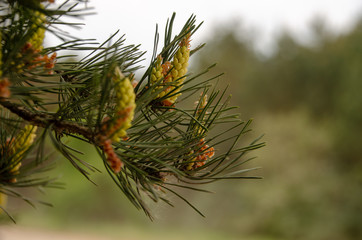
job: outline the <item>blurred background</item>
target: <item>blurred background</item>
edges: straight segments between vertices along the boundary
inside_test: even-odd
[[[43,199],[54,204],[53,208],[38,204],[35,209],[21,202],[12,202],[10,210],[18,221],[16,226],[3,220],[0,224],[0,240],[25,239],[16,234],[25,234],[27,239],[109,239],[242,239],[250,240],[311,239],[325,240],[362,239],[362,53],[362,1],[315,1],[260,0],[252,1],[184,1],[177,3],[166,1],[108,1],[90,1],[89,6],[94,6],[98,15],[90,16],[84,21],[86,25],[82,31],[73,33],[85,38],[91,37],[103,40],[118,29],[127,34],[127,43],[142,44],[141,49],[149,52],[143,65],[148,65],[152,51],[155,24],[158,23],[162,35],[166,20],[175,10],[176,14],[176,30],[193,12],[200,21],[205,22],[192,41],[193,46],[206,41],[205,48],[193,57],[190,71],[196,73],[217,61],[217,65],[210,74],[226,73],[220,79],[221,85],[231,85],[230,92],[233,96],[233,105],[239,105],[242,119],[254,119],[251,139],[265,133],[264,139],[267,146],[253,153],[257,158],[249,163],[250,167],[263,167],[255,174],[263,176],[264,180],[224,181],[205,187],[216,194],[183,192],[207,216],[203,219],[183,202],[174,197],[175,209],[162,205],[151,205],[156,218],[152,223],[126,200],[106,174],[96,173],[92,176],[97,186],[87,181],[64,159],[58,159],[55,174],[60,177],[66,189],[41,192],[29,191],[34,198]],[[82,148],[90,162],[102,169],[96,153],[87,146],[72,143]]]

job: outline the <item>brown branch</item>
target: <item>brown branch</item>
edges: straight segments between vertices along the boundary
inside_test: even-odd
[[[91,130],[91,129],[85,126],[82,126],[76,123],[70,121],[57,119],[54,115],[43,113],[34,113],[20,105],[12,102],[0,99],[0,104],[9,110],[23,119],[29,122],[33,125],[45,128],[52,127],[52,129],[59,133],[73,133],[81,135],[90,141],[94,143],[96,142],[95,134]]]

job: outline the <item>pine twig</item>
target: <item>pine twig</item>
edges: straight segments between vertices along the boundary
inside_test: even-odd
[[[11,101],[1,100],[0,103],[1,105],[20,117],[25,120],[36,126],[45,128],[52,127],[52,129],[58,133],[73,133],[81,135],[93,143],[96,143],[95,133],[89,128],[70,121],[57,119],[56,117],[50,114],[42,113],[35,113],[15,103],[9,102]]]

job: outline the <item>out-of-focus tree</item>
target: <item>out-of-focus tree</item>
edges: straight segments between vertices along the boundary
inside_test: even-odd
[[[289,139],[293,139],[295,146],[291,146],[289,140],[279,142],[280,149],[288,148],[289,155],[280,156],[276,154],[274,158],[283,157],[275,162],[280,166],[276,169],[270,166],[270,174],[283,181],[273,186],[277,190],[285,181],[294,182],[282,177],[280,172],[281,164],[285,170],[299,166],[298,173],[303,180],[284,189],[289,195],[282,194],[278,207],[264,209],[271,217],[267,217],[262,214],[258,217],[251,218],[247,223],[257,232],[292,239],[356,239],[362,237],[362,210],[359,203],[361,198],[362,149],[361,145],[362,119],[362,67],[362,20],[356,24],[350,32],[339,35],[329,30],[327,23],[318,19],[310,26],[313,37],[313,43],[309,45],[303,44],[288,31],[284,31],[279,35],[274,53],[268,57],[262,57],[250,47],[250,43],[237,37],[244,34],[235,33],[235,29],[226,29],[224,33],[219,32],[210,39],[216,39],[208,44],[208,48],[214,50],[213,55],[202,55],[199,62],[201,66],[210,64],[209,59],[222,59],[217,66],[219,71],[225,72],[227,80],[234,86],[231,91],[239,103],[253,103],[247,105],[245,111],[251,116],[269,119],[270,129],[277,129],[281,121],[290,133]],[[255,193],[252,198],[246,191],[243,195],[245,205],[256,207],[261,201],[257,198],[267,198],[266,193]],[[285,116],[299,112],[298,116],[307,115],[306,125],[299,124],[302,119],[294,118],[281,120],[280,115]],[[317,163],[307,163],[310,159],[300,159],[303,163],[291,162],[291,157],[296,155],[312,159]],[[322,130],[327,137],[317,143],[318,136]],[[279,134],[272,130],[273,135],[270,139],[277,139]],[[301,143],[309,136],[314,138],[309,140],[310,144]],[[316,171],[320,172],[319,178],[310,174]],[[310,191],[315,191],[315,195],[311,196]],[[294,139],[300,133],[300,139]],[[318,166],[318,170],[309,168]],[[289,129],[293,125],[296,129]]]

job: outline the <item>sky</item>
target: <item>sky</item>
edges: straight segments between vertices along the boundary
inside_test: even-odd
[[[260,51],[268,52],[272,47],[274,37],[284,29],[288,29],[296,35],[302,42],[308,40],[308,26],[316,15],[327,20],[332,29],[337,32],[347,32],[358,17],[362,15],[362,0],[356,0],[231,0],[218,1],[210,0],[184,0],[180,1],[154,0],[90,0],[87,4],[98,14],[85,17],[83,29],[71,33],[82,38],[95,38],[99,41],[103,41],[119,29],[122,34],[126,34],[127,44],[141,44],[141,50],[149,52],[145,57],[150,58],[153,46],[153,42],[156,24],[158,24],[161,34],[169,17],[176,11],[175,29],[179,30],[191,14],[195,14],[199,23],[203,21],[203,25],[194,37],[193,43],[198,44],[204,42],[207,38],[214,35],[215,27],[224,25],[230,27],[234,27],[237,32],[241,28],[258,34],[256,45]],[[242,22],[238,26],[236,22]]]

